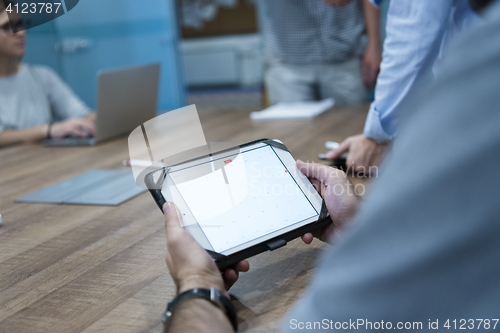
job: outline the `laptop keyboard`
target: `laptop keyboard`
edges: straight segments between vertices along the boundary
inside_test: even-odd
[[[69,138],[57,139],[45,140],[44,143],[47,146],[86,146],[94,144],[95,140],[94,138],[87,138],[71,137],[67,137]]]

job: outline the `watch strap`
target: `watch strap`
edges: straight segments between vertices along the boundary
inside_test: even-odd
[[[53,124],[54,126],[54,121],[52,121],[48,124],[46,138],[50,140],[51,138],[52,140],[51,131]]]
[[[206,299],[211,302],[222,310],[227,316],[236,333],[237,329],[237,319],[236,310],[233,305],[229,298],[222,294],[218,289],[214,288],[209,289],[203,288],[195,288],[186,291],[176,296],[172,301],[167,304],[167,308],[165,312],[162,317],[162,321],[165,325],[171,315],[174,308],[184,301],[191,299],[198,298]]]

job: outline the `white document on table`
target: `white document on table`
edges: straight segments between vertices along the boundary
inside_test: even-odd
[[[303,119],[312,118],[326,111],[334,106],[335,102],[333,98],[330,98],[319,101],[284,102],[280,102],[270,107],[258,112],[252,112],[249,117],[253,120],[285,119]]]

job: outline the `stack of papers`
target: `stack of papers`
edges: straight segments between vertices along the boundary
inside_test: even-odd
[[[335,102],[333,98],[329,98],[321,101],[284,102],[281,102],[259,112],[252,112],[249,117],[254,120],[284,119],[303,119],[312,118],[326,111],[334,106]]]

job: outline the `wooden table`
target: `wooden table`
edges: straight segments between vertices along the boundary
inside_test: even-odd
[[[3,224],[0,228],[0,332],[160,332],[162,328],[160,318],[167,301],[174,296],[175,288],[164,262],[165,240],[162,215],[147,192],[117,207],[13,203],[14,199],[91,169],[121,169],[121,160],[128,158],[127,139],[122,139],[94,147],[48,148],[36,144],[22,145],[0,149],[0,212],[3,217]],[[324,244],[315,241],[309,247],[296,239],[280,250],[262,254],[250,259],[251,271],[242,275],[231,291],[238,311],[241,332],[269,332],[276,331],[283,316],[293,304],[310,279],[315,260]],[[317,159],[317,154],[324,151],[323,145],[326,140],[340,141],[347,136],[361,132],[368,106],[338,107],[312,120],[253,122],[248,118],[248,112],[199,112],[208,140],[241,143],[266,137],[280,139],[289,147],[294,157],[311,161]]]

